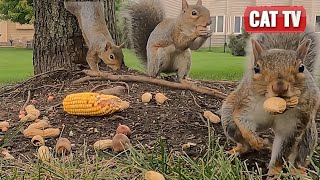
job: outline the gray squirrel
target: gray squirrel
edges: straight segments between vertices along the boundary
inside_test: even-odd
[[[124,62],[124,56],[122,50],[124,43],[119,46],[115,45],[110,34],[105,20],[104,9],[103,10],[104,5],[102,1],[95,1],[97,2],[87,1],[82,2],[80,1],[64,1],[65,8],[74,15],[76,16],[84,38],[89,50],[88,51],[86,59],[91,69],[95,71],[99,71],[98,62],[99,64],[100,59],[106,64],[114,70],[118,70],[123,66]]]
[[[135,1],[130,1],[123,11],[123,14],[127,21],[128,25],[128,36],[133,49],[138,57],[146,65],[148,75],[152,77],[158,76],[162,73],[177,73],[177,77],[180,82],[187,77],[191,66],[191,52],[190,48],[195,50],[201,47],[208,37],[210,37],[212,32],[207,29],[211,22],[209,10],[202,5],[202,1],[200,0],[194,5],[189,5],[186,0],[182,0],[182,6],[181,13],[175,18],[165,18],[164,8],[159,0],[139,0]]]
[[[275,175],[281,172],[284,164],[283,159],[293,164],[297,171],[305,175],[305,168],[309,163],[308,159],[312,156],[313,152],[316,147],[318,137],[315,120],[320,101],[320,91],[316,82],[315,75],[319,69],[320,57],[320,39],[319,34],[315,33],[313,27],[308,26],[304,33],[261,33],[252,35],[247,49],[249,60],[248,69],[237,88],[226,98],[220,110],[223,129],[227,137],[238,145],[227,153],[233,154],[242,154],[247,152],[252,148],[256,150],[271,149],[271,159],[269,165],[269,175]],[[298,97],[298,103],[295,107],[287,109],[283,114],[272,115],[263,110],[263,102],[269,97],[280,97],[287,100],[293,97]],[[258,136],[258,132],[270,128],[274,131],[274,139],[273,144]]]

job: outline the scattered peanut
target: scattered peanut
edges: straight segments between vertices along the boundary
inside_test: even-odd
[[[120,134],[118,133],[123,134],[127,136],[130,137],[132,133],[129,127],[128,126],[119,124],[119,125],[116,130],[116,133],[118,134]]]
[[[144,93],[141,97],[142,102],[145,103],[149,103],[150,102],[152,98],[152,94],[148,92],[146,93]]]
[[[43,137],[44,138],[51,137],[55,137],[59,136],[60,132],[61,131],[57,128],[49,128],[44,130],[38,129],[34,129],[34,128],[32,129],[28,128],[23,131],[24,136],[28,138],[32,138],[37,135],[39,135]]]
[[[195,145],[197,144],[188,142],[187,144],[183,144],[182,146],[182,150],[186,150],[192,147],[193,146],[197,146]]]
[[[50,126],[49,125],[49,124],[47,120],[40,120],[36,122],[29,125],[28,128],[29,129],[44,129]]]
[[[9,122],[5,121],[1,121],[3,122],[0,122],[0,128],[6,127],[6,128],[10,127]]]
[[[53,95],[49,95],[47,99],[48,102],[50,102],[54,100],[54,96]]]
[[[161,174],[157,172],[153,171],[147,171],[145,174],[145,180],[165,180],[164,176]]]
[[[155,99],[158,104],[162,104],[167,100],[169,99],[165,96],[165,95],[161,93],[157,93],[155,96]]]
[[[113,143],[112,145],[112,141],[111,139],[108,139],[104,140],[99,140],[94,143],[94,145],[93,145],[95,150],[101,150],[112,149]]]
[[[31,140],[31,143],[35,146],[44,146],[45,145],[45,141],[43,137],[39,135],[34,136]]]
[[[21,122],[25,122],[32,121],[36,120],[40,115],[40,111],[36,109],[33,105],[29,105],[25,107],[25,110],[27,114],[26,116],[24,113],[20,112],[20,113],[19,117]]]
[[[38,153],[38,158],[42,161],[50,161],[50,157],[51,157],[49,149],[47,146],[41,146],[40,148],[39,146]]]
[[[59,138],[56,144],[56,152],[59,154],[67,154],[71,152],[71,142],[66,138]]]
[[[219,116],[216,115],[210,111],[204,111],[204,117],[211,122],[215,124],[216,124],[221,122],[221,118],[220,120]]]
[[[130,141],[128,137],[126,135],[122,134],[117,134],[113,137],[112,142],[112,147],[114,151],[122,151],[128,149],[130,145]]]
[[[1,153],[4,160],[5,159],[6,160],[15,159],[9,152],[7,149],[2,149]]]

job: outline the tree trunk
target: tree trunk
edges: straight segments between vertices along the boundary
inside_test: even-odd
[[[34,24],[35,31],[34,40],[33,63],[35,75],[41,73],[61,68],[71,69],[75,69],[77,64],[86,64],[85,60],[87,49],[77,22],[75,17],[64,8],[63,0],[34,0],[33,2],[35,19]]]
[[[106,20],[108,27],[110,33],[114,41],[117,45],[119,45],[121,44],[118,30],[117,31],[116,15],[115,0],[104,0],[105,8],[105,12]]]

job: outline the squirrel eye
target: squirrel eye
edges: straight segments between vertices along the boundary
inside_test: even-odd
[[[197,13],[194,9],[192,12],[193,17],[194,16],[198,15],[197,14]]]
[[[259,73],[260,73],[260,66],[257,64],[254,68],[254,70],[256,74]]]
[[[305,66],[302,64],[300,64],[299,69],[300,74],[301,73],[304,72]]]
[[[113,61],[114,57],[113,55],[112,55],[110,55],[110,59],[112,59]]]

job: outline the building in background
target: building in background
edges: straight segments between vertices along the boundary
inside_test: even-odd
[[[233,34],[237,34],[241,33],[244,26],[243,16],[245,10],[247,6],[259,6],[282,5],[286,5],[305,6],[307,13],[307,19],[308,23],[314,24],[318,23],[320,26],[320,0],[202,0],[204,5],[210,10],[211,15],[212,23],[210,27],[213,31],[213,34],[204,45],[205,47],[214,46],[223,46],[225,42],[228,43],[228,35]],[[22,25],[8,21],[0,21],[0,46],[6,45],[6,46],[10,45],[10,41],[13,41],[13,44],[24,47],[31,46],[33,38],[34,32],[33,25]],[[167,17],[176,17],[180,13],[181,7],[181,0],[161,0],[161,1],[165,7]],[[198,0],[187,0],[189,4],[195,4]],[[317,30],[320,32],[320,29]]]
[[[0,46],[9,46],[11,45],[11,41],[14,46],[25,47],[32,47],[33,36],[34,34],[34,29],[33,25],[25,24],[22,25],[18,23],[14,23],[9,21],[0,21]]]
[[[318,23],[320,26],[320,0],[202,0],[204,6],[210,10],[211,15],[212,23],[210,27],[213,31],[213,36],[203,45],[207,47],[211,45],[214,46],[223,46],[226,41],[228,44],[228,35],[233,34],[237,34],[241,33],[244,26],[243,15],[244,17],[244,12],[247,6],[269,6],[274,5],[281,6],[279,5],[292,6],[304,6],[306,10],[307,14],[307,22],[313,24]],[[166,15],[169,17],[176,17],[180,13],[181,7],[181,0],[162,0],[164,6],[166,10]],[[195,4],[198,0],[187,0],[189,4]],[[320,32],[320,28],[316,30]]]

